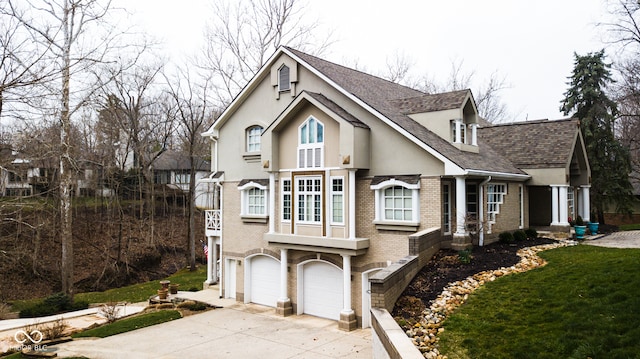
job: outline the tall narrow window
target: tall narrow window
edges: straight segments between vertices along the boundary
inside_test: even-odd
[[[282,186],[282,191],[283,195],[282,200],[282,221],[290,221],[291,219],[292,202],[291,201],[291,179],[283,179]]]
[[[300,223],[320,223],[322,216],[322,182],[320,177],[309,177],[305,176],[297,179],[297,192],[297,218]]]
[[[246,132],[246,152],[259,152],[261,148],[260,146],[261,140],[261,136],[263,129],[261,126],[253,126],[248,128]]]
[[[319,168],[323,166],[324,144],[324,125],[311,116],[299,129],[298,158],[298,168]]]
[[[344,224],[344,201],[343,178],[341,177],[331,178],[332,183],[331,187],[332,209],[332,223],[339,224]]]
[[[291,86],[290,79],[290,70],[288,66],[284,65],[282,65],[278,71],[278,83],[279,91],[286,91],[290,90]]]
[[[567,193],[568,214],[570,218],[577,218],[575,210],[575,191],[573,187],[569,187]]]
[[[524,190],[523,185],[519,184],[519,224],[520,222],[519,228],[524,228]]]
[[[450,184],[444,184],[443,187],[443,225],[444,233],[451,233],[451,201]]]

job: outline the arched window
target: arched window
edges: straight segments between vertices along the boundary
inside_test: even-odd
[[[262,126],[255,126],[249,127],[246,131],[246,152],[259,152],[261,148],[260,145],[261,139],[261,135],[263,131]]]
[[[255,180],[243,180],[238,188],[241,192],[241,216],[252,217],[266,217],[268,213],[268,187],[265,185],[260,183]]]
[[[279,91],[288,91],[291,89],[290,76],[290,70],[288,66],[283,64],[279,69],[278,72],[278,85]]]
[[[419,190],[420,186],[419,182],[413,183],[412,179],[409,183],[392,178],[383,181],[371,186],[371,189],[375,190],[375,222],[382,224],[415,225],[419,224]]]
[[[311,116],[299,128],[298,155],[298,168],[316,168],[323,167],[324,143],[324,125]]]

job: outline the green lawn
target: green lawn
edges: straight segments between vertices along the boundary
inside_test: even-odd
[[[623,231],[640,230],[640,224],[628,224],[626,225],[621,225],[620,224],[619,229]]]
[[[549,262],[546,266],[524,273],[503,277],[480,288],[444,324],[445,331],[440,335],[440,352],[450,358],[493,358],[640,358],[640,297],[636,294],[640,286],[640,249],[615,249],[580,245],[550,250],[539,254]]]
[[[88,337],[97,337],[102,338],[154,325],[181,318],[182,317],[180,312],[176,310],[162,310],[160,311],[147,313],[128,318],[122,319],[110,324],[105,325],[92,329],[77,333],[72,336],[73,338]]]
[[[148,300],[150,296],[154,295],[160,287],[159,280],[158,280],[112,289],[102,292],[97,292],[79,293],[75,295],[75,300],[84,300],[90,303],[124,302],[142,302]],[[191,272],[187,269],[183,269],[166,278],[172,282],[180,284],[179,290],[188,290],[193,288],[202,289],[202,285],[206,278],[206,265],[200,265],[195,272]],[[41,299],[29,300],[13,301],[11,310],[18,311],[32,305]]]

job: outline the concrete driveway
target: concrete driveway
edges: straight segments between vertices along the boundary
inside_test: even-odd
[[[370,329],[360,329],[350,332],[340,331],[335,321],[305,315],[284,317],[275,316],[275,309],[251,304],[234,303],[228,306],[165,323],[106,338],[78,340],[53,346],[56,350],[58,357],[83,356],[94,359],[113,358],[265,358],[372,358],[371,333]]]
[[[604,247],[619,248],[640,248],[640,231],[625,231],[623,232],[615,232],[611,234],[600,237],[596,239],[584,241],[585,244]]]

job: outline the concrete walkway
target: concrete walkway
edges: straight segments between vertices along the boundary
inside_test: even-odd
[[[594,237],[594,239],[586,240],[583,243],[585,244],[604,247],[617,248],[640,248],[640,231],[625,231],[623,232],[615,232],[607,235],[599,236]]]

